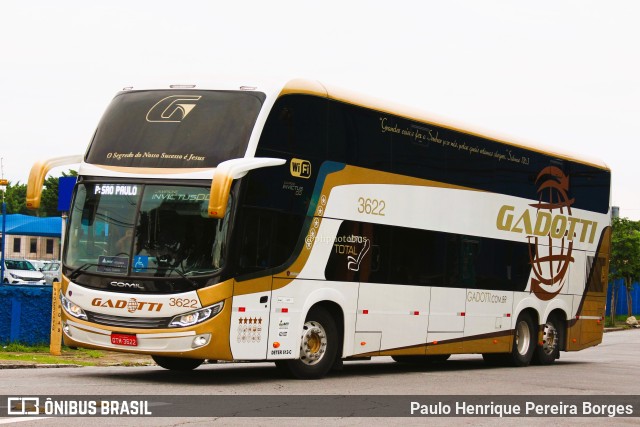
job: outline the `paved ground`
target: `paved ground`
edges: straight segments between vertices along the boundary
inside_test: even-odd
[[[102,351],[102,357],[95,357],[85,353],[70,350],[63,352],[62,356],[55,357],[60,360],[60,363],[42,363],[35,360],[31,361],[25,360],[18,361],[10,360],[0,360],[0,369],[48,368],[63,367],[69,367],[69,364],[80,366],[80,362],[84,362],[96,366],[148,366],[155,365],[150,356],[134,354]],[[20,355],[28,354],[33,357],[48,355],[45,353],[0,353],[0,358],[5,354]],[[622,328],[607,328],[604,332],[609,332],[624,329]]]

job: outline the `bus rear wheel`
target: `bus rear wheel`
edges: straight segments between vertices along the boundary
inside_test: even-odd
[[[324,377],[333,367],[337,357],[339,343],[337,327],[335,320],[330,313],[320,307],[310,309],[301,333],[300,355],[300,359],[276,361],[276,366],[290,376],[300,379],[318,379]]]
[[[509,353],[497,353],[483,354],[483,358],[486,364],[493,366],[512,366],[521,367],[528,366],[531,362],[536,348],[537,330],[531,317],[528,313],[522,313],[517,320],[513,338],[512,351]]]
[[[510,365],[520,367],[528,366],[531,362],[536,347],[537,335],[537,331],[531,316],[527,313],[522,313],[519,317],[516,323],[516,327],[514,333],[514,338],[512,351],[510,356],[508,359]]]
[[[163,368],[170,370],[179,371],[189,371],[194,369],[200,366],[204,361],[203,359],[193,359],[172,357],[158,356],[153,355],[152,358],[154,362]]]
[[[548,365],[554,362],[559,356],[559,351],[561,343],[562,322],[555,316],[549,318],[543,326],[543,330],[542,345],[537,347],[534,356],[534,362],[541,365]]]

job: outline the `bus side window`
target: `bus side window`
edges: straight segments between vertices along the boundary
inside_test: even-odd
[[[240,223],[240,251],[238,259],[238,269],[240,274],[250,273],[277,267],[285,263],[291,256],[299,236],[303,218],[298,215],[293,215],[271,210],[245,207]]]
[[[299,95],[287,95],[278,99],[266,122],[259,144],[259,155],[264,150],[280,153],[287,153],[306,160],[317,159],[324,159],[326,155],[326,127],[327,103],[326,99],[313,96]]]
[[[242,273],[248,273],[265,269],[269,267],[269,242],[271,234],[272,225],[272,221],[269,215],[262,214],[264,211],[253,209],[247,209],[243,216],[240,243],[241,241],[241,250],[238,262],[239,268]]]

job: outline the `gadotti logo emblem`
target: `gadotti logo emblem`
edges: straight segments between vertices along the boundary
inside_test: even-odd
[[[160,312],[163,306],[163,303],[143,301],[140,301],[135,298],[130,298],[129,300],[121,299],[114,300],[110,299],[103,299],[98,297],[93,299],[91,303],[92,306],[97,307],[120,309],[127,309],[128,313],[133,313],[139,310],[141,311],[145,310],[149,312],[154,311]]]
[[[176,123],[181,122],[196,107],[196,103],[202,96],[190,95],[173,95],[164,98],[156,103],[148,112],[145,119],[149,122],[153,122]]]
[[[540,256],[539,236],[528,236],[529,241],[533,241],[534,245],[529,247],[530,260],[535,277],[531,281],[531,290],[540,300],[547,301],[554,298],[563,288],[570,263],[574,261],[572,254],[574,242],[568,239],[567,218],[572,215],[571,206],[576,200],[568,198],[569,184],[569,179],[558,167],[546,167],[538,176],[536,180],[538,187],[539,203],[529,205],[539,210],[548,210],[550,214],[555,210],[559,210],[560,214],[564,214],[566,209],[566,217],[558,214],[555,218],[561,218],[557,221],[552,221],[548,236],[548,255]],[[560,235],[560,253],[554,254],[553,239],[553,238]],[[545,192],[548,194],[548,201],[543,201]],[[544,289],[541,285],[553,288],[553,291]]]
[[[557,167],[551,166],[543,169],[536,178],[537,190],[540,202],[528,205],[536,210],[527,209],[517,216],[515,206],[503,205],[498,213],[496,225],[499,230],[525,234],[530,244],[529,251],[530,261],[534,276],[531,280],[531,290],[540,300],[547,301],[553,299],[564,287],[569,266],[574,260],[572,255],[575,241],[593,243],[598,226],[597,222],[573,216],[571,206],[576,202],[574,198],[569,199],[569,178]]]

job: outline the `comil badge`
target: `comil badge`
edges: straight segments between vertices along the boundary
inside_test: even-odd
[[[173,95],[164,98],[156,103],[148,112],[146,116],[146,121],[151,122],[178,123],[185,119],[190,112],[196,107],[196,102],[202,97],[195,95]]]

